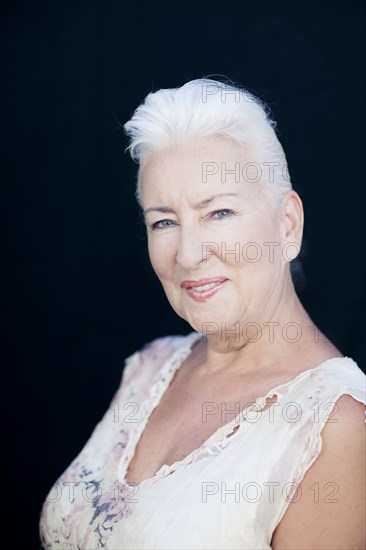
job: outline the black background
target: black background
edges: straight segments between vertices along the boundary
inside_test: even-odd
[[[365,228],[364,127],[364,53],[365,3],[356,1],[339,2],[267,1],[193,1],[181,2],[65,1],[55,0],[47,2],[2,3],[1,32],[3,54],[1,95],[3,144],[1,217],[3,228],[1,299],[4,377],[8,382],[2,393],[5,406],[4,424],[7,429],[4,451],[8,460],[3,473],[3,499],[10,516],[2,525],[1,543],[4,548],[38,548],[38,522],[42,503],[55,480],[77,455],[109,405],[120,381],[125,358],[146,342],[166,334],[187,334],[192,328],[173,312],[149,263],[145,235],[134,193],[136,166],[124,151],[127,141],[120,127],[149,92],[160,88],[180,86],[191,79],[220,73],[240,83],[268,103],[278,123],[280,140],[286,152],[294,189],[300,193],[305,209],[304,246],[301,255],[305,283],[298,290],[302,302],[316,324],[344,354],[353,357],[365,371]]]

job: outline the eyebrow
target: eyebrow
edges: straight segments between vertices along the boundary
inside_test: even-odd
[[[226,196],[242,196],[241,194],[237,193],[222,193],[207,198],[199,202],[195,205],[192,207],[196,210],[202,209],[214,200],[219,197]],[[148,212],[152,211],[156,211],[164,213],[175,213],[175,211],[169,207],[161,206],[154,206],[156,207],[151,207],[144,210],[144,212],[145,216]]]

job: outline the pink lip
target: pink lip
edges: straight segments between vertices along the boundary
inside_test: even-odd
[[[187,292],[191,298],[198,302],[204,302],[215,294],[223,287],[225,283],[228,279],[220,277],[220,278],[207,279],[203,279],[199,281],[184,281],[181,286],[186,289]],[[196,286],[200,286],[209,283],[216,283],[216,286],[207,290],[202,290],[200,291],[195,289]]]

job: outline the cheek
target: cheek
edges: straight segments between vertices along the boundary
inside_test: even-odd
[[[254,269],[261,269],[265,268],[272,269],[279,260],[281,246],[279,237],[273,227],[269,225],[261,225],[255,223],[243,226],[235,241],[231,245],[231,249],[238,249],[240,256],[240,268],[243,265],[250,266]],[[228,256],[234,258],[234,255]]]
[[[148,249],[150,261],[153,268],[156,273],[159,269],[160,256],[156,246],[149,240],[148,243]]]
[[[148,239],[148,250],[151,264],[156,274],[160,277],[167,273],[169,271],[171,263],[171,259],[170,248],[163,245],[163,240],[155,239]]]

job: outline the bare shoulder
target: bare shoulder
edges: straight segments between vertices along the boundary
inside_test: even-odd
[[[331,550],[341,549],[366,550],[366,489],[366,439],[365,406],[350,395],[346,394],[339,397],[333,407],[333,411],[322,430],[322,448],[318,457],[305,474],[299,488],[297,499],[290,503],[282,519],[273,533],[271,546],[275,550]]]

